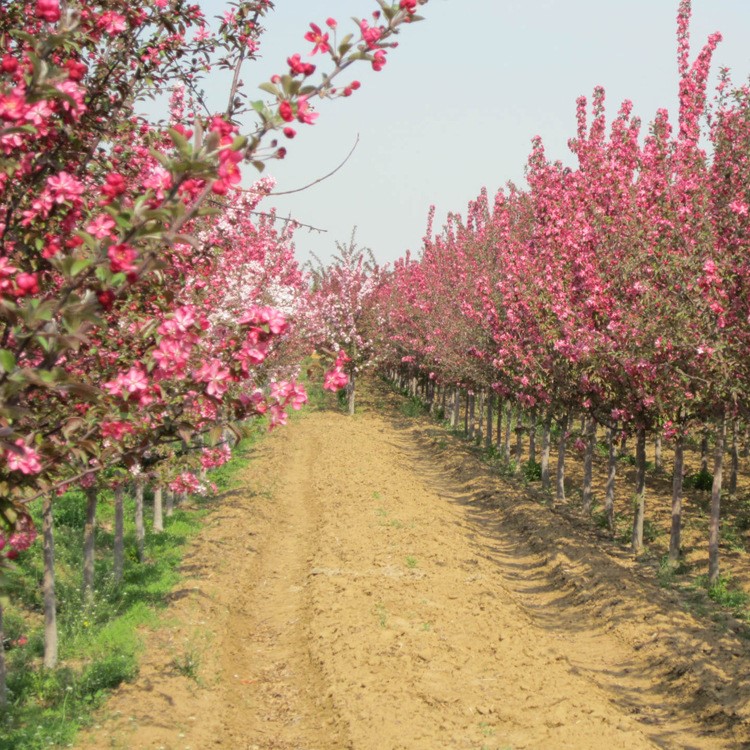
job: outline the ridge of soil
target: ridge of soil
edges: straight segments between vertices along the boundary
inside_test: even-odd
[[[79,748],[283,750],[432,750],[443,748],[486,750],[629,748],[750,748],[750,684],[747,643],[732,630],[699,620],[679,607],[679,594],[663,589],[626,554],[600,542],[592,531],[578,528],[574,515],[552,511],[532,499],[527,487],[493,474],[466,445],[429,421],[400,416],[400,399],[379,383],[369,383],[354,419],[332,411],[315,412],[268,437],[243,475],[243,488],[223,498],[187,557],[182,588],[174,593],[162,628],[148,634],[139,678],[114,693],[94,728],[80,735]]]

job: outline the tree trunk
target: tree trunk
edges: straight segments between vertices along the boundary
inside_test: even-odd
[[[347,386],[348,404],[348,413],[351,417],[355,412],[355,375],[354,371],[349,373],[349,382]]]
[[[634,513],[631,540],[631,548],[634,554],[639,554],[643,548],[643,541],[645,510],[646,450],[646,434],[645,427],[638,427],[636,441],[636,488],[634,500]]]
[[[722,483],[722,475],[724,455],[724,448],[726,433],[726,418],[723,416],[716,434],[716,442],[714,454],[714,467],[709,524],[709,586],[713,586],[718,583],[720,571],[719,564],[720,507]]]
[[[478,425],[476,434],[480,447],[484,439],[484,427],[485,405],[485,395],[483,391],[480,391],[478,398]]]
[[[501,455],[502,451],[503,427],[503,417],[504,403],[499,395],[498,397],[497,402],[497,415],[495,435],[495,442],[498,455]]]
[[[605,491],[605,514],[610,532],[614,535],[615,529],[614,501],[617,461],[616,426],[608,430],[608,476]]]
[[[5,638],[4,634],[3,617],[3,610],[2,601],[0,601],[0,711],[6,709],[8,701],[7,700],[7,678],[5,654],[4,642]]]
[[[522,419],[522,412],[520,408],[517,411],[517,418],[515,430],[516,438],[516,443],[514,451],[515,461],[515,473],[520,473],[523,454],[523,443],[524,429]]]
[[[732,421],[732,438],[730,458],[731,458],[731,470],[728,490],[730,497],[734,499],[736,497],[739,465],[739,448],[738,444],[739,420],[735,417]]]
[[[115,583],[119,585],[123,581],[124,564],[124,485],[118,484],[114,490],[115,531],[114,532],[114,547],[113,551],[114,562],[113,571]]]
[[[486,424],[485,447],[488,451],[492,447],[493,423],[493,409],[494,393],[490,390],[486,397]]]
[[[536,444],[537,416],[537,412],[536,408],[532,408],[530,416],[529,433],[529,464],[536,464],[537,457]]]
[[[510,448],[512,424],[514,416],[514,410],[509,401],[506,411],[506,420],[503,450],[503,457],[506,461],[510,461]]]
[[[660,429],[655,436],[654,451],[654,465],[656,473],[661,473],[663,469],[662,446],[662,434]]]
[[[166,505],[165,512],[167,517],[172,517],[174,510],[174,490],[167,488],[166,495]]]
[[[135,481],[135,528],[137,553],[139,562],[143,562],[145,558],[145,532],[144,517],[143,513],[144,509],[144,494],[145,482],[140,478]]]
[[[476,395],[472,392],[469,397],[468,402],[469,415],[468,416],[468,437],[471,441],[474,438],[476,429],[475,417]]]
[[[708,440],[709,432],[708,427],[704,427],[700,446],[701,456],[701,473],[706,474],[708,471]]]
[[[469,405],[471,397],[469,392],[467,388],[466,394],[464,416],[464,435],[467,436],[469,435]]]
[[[569,417],[566,413],[559,421],[560,434],[558,444],[558,454],[556,478],[556,502],[563,502],[565,499],[564,474],[567,431],[569,421]]]
[[[43,559],[44,563],[43,584],[44,627],[45,635],[43,664],[45,668],[53,669],[57,666],[58,658],[58,637],[56,617],[55,570],[54,533],[53,506],[52,497],[48,494],[44,497],[43,514]]]
[[[542,488],[546,491],[550,489],[550,478],[549,465],[551,442],[551,429],[552,419],[551,412],[548,412],[543,423],[541,457],[541,476]]]
[[[684,436],[680,433],[675,437],[672,500],[672,511],[669,556],[670,562],[674,564],[678,561],[681,551],[682,498],[684,471]]]
[[[163,520],[163,491],[161,486],[157,486],[154,490],[153,513],[153,529],[155,533],[160,533],[164,531]]]
[[[83,600],[85,604],[92,604],[94,600],[94,578],[95,556],[95,539],[97,498],[97,490],[95,486],[87,489],[86,519],[84,530],[83,553],[83,577],[82,586]]]
[[[584,513],[590,515],[592,511],[592,485],[593,463],[597,434],[597,424],[593,417],[588,416],[586,420],[585,435],[584,472],[582,494],[582,505]]]

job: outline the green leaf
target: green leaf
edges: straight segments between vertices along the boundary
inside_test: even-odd
[[[75,260],[71,266],[70,272],[70,276],[74,277],[83,270],[87,268],[91,265],[91,260],[87,258],[80,258]]]
[[[259,87],[262,90],[276,97],[279,97],[280,93],[277,86],[268,82],[265,82],[259,85]]]
[[[12,372],[16,366],[16,359],[14,354],[10,351],[6,349],[0,349],[0,365],[5,372],[8,373]]]

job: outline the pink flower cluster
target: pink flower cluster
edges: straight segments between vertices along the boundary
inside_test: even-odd
[[[344,369],[347,363],[351,361],[344,351],[340,350],[335,361],[332,369],[326,372],[324,379],[324,389],[332,391],[337,391],[346,386],[349,382],[349,378]]]
[[[0,554],[6,558],[11,560],[17,558],[20,553],[28,549],[33,543],[38,535],[30,517],[26,515],[23,515],[17,520],[14,532],[9,535],[0,533]]]

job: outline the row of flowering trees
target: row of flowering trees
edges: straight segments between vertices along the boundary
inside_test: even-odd
[[[225,462],[234,424],[266,413],[272,426],[285,423],[287,408],[299,409],[307,396],[295,377],[300,358],[316,343],[305,335],[307,285],[294,260],[291,229],[277,231],[272,214],[259,214],[258,205],[273,186],[268,179],[242,189],[242,167],[262,170],[266,162],[287,155],[279,139],[293,139],[296,126],[315,122],[314,101],[350,96],[361,84],[347,77],[350,66],[361,62],[381,71],[401,25],[417,20],[417,0],[378,1],[374,13],[340,38],[334,18],[303,32],[304,50],[290,55],[283,70],[261,86],[263,98],[251,99],[242,84],[245,66],[258,56],[264,20],[274,6],[270,0],[239,0],[212,21],[187,0],[8,0],[0,11],[0,488],[0,544],[11,558],[34,540],[26,507],[36,498],[44,498],[45,610],[49,627],[45,665],[55,664],[53,498],[71,485],[89,487],[91,530],[95,519],[97,482],[135,476],[182,492],[197,488],[201,470]],[[226,78],[226,109],[211,112],[202,92],[208,74]],[[144,101],[171,90],[169,119],[154,121],[141,114]],[[341,356],[328,378],[332,385],[344,382]],[[324,59],[325,72],[316,71],[314,54]]]
[[[379,292],[380,317],[386,322],[379,349],[390,367],[409,366],[450,392],[445,403],[453,405],[454,388],[498,395],[542,424],[542,473],[548,485],[550,433],[556,422],[559,428],[558,497],[563,491],[565,437],[572,413],[584,415],[589,472],[597,425],[609,429],[610,445],[623,430],[636,436],[638,474],[632,536],[633,551],[642,549],[645,511],[646,435],[665,435],[675,443],[675,460],[671,558],[679,556],[684,440],[689,432],[708,424],[716,428],[710,540],[710,582],[718,580],[718,529],[726,425],[746,413],[750,399],[750,88],[735,88],[724,70],[712,101],[707,94],[711,58],[721,35],[713,34],[692,62],[689,49],[690,0],[680,0],[678,18],[679,117],[673,125],[666,110],[659,110],[645,135],[627,100],[608,127],[603,89],[595,90],[590,115],[587,100],[578,100],[578,129],[569,146],[578,163],[572,168],[547,158],[541,139],[535,137],[527,168],[527,190],[510,185],[491,200],[484,191],[462,216],[451,214],[439,235],[429,230],[420,259],[401,260]],[[591,508],[590,484],[584,488],[584,506]],[[610,450],[613,489],[615,451]]]

